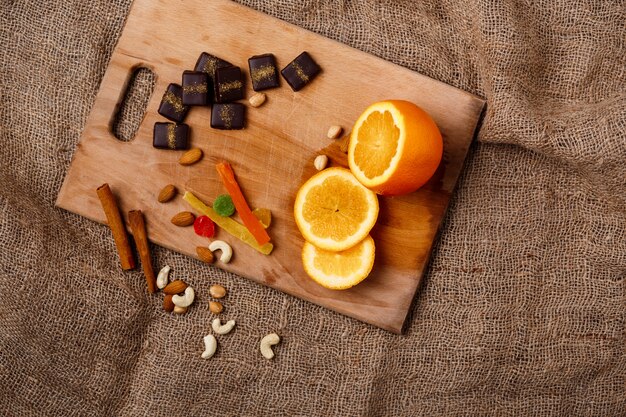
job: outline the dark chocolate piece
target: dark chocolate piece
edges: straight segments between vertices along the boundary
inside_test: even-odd
[[[225,103],[235,101],[244,98],[244,80],[240,68],[235,66],[219,68],[216,71],[214,88],[215,92],[215,103]]]
[[[153,140],[153,147],[161,149],[172,149],[174,150],[189,149],[189,126],[185,124],[179,124],[163,122],[157,122],[154,127]]]
[[[262,55],[254,56],[248,59],[251,80],[255,91],[259,91],[271,88],[279,87],[278,68],[277,70],[275,59],[273,54],[264,54]]]
[[[243,129],[244,127],[245,106],[240,103],[231,103],[227,104],[215,104],[212,106],[211,117],[211,126],[212,128],[228,130],[237,129]]]
[[[207,73],[209,77],[210,82],[209,89],[209,100],[213,102],[214,96],[215,74],[216,69],[226,67],[232,66],[231,63],[220,58],[205,52],[203,52],[199,57],[196,63],[195,67],[195,71],[199,71]]]
[[[215,80],[215,71],[219,68],[234,66],[227,61],[207,53],[203,52],[198,59],[195,66],[195,71],[200,72],[198,71],[204,72],[208,74],[213,84]]]
[[[183,122],[186,116],[189,107],[182,105],[182,93],[183,89],[180,85],[172,83],[168,85],[167,89],[161,101],[158,111],[158,113],[166,118],[179,123]]]
[[[307,84],[313,80],[319,73],[321,69],[309,54],[305,51],[303,52],[284,68],[281,72],[282,75],[294,91],[299,91]]]
[[[182,78],[182,101],[183,105],[206,105],[210,103],[209,94],[209,79],[207,74],[203,72],[191,71],[184,71]]]

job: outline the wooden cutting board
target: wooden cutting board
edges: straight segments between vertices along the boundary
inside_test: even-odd
[[[425,269],[437,230],[442,220],[482,112],[484,101],[463,91],[248,8],[227,1],[187,0],[183,3],[173,0],[135,0],[105,75],[56,203],[60,207],[104,224],[105,218],[95,191],[100,184],[109,183],[125,214],[132,209],[144,210],[151,242],[196,258],[195,246],[207,245],[207,240],[196,236],[191,228],[177,228],[170,223],[171,216],[190,207],[180,198],[162,205],[155,199],[161,187],[172,182],[180,190],[190,190],[206,202],[225,192],[214,167],[218,161],[229,160],[251,206],[270,208],[274,219],[269,231],[276,249],[270,256],[262,255],[223,232],[218,236],[232,244],[235,254],[232,263],[206,267],[218,267],[390,331],[400,333]],[[439,170],[427,185],[413,194],[392,198],[380,198],[380,217],[372,233],[377,246],[375,269],[365,281],[352,289],[341,291],[326,290],[308,278],[301,265],[300,254],[303,241],[292,216],[295,192],[315,171],[312,160],[321,152],[330,156],[332,165],[347,165],[338,141],[325,138],[329,125],[343,125],[348,131],[360,113],[371,103],[388,98],[410,100],[430,112],[444,136],[444,158]],[[304,50],[308,51],[323,69],[321,75],[297,94],[281,79],[281,88],[266,91],[269,100],[261,108],[247,108],[247,128],[240,131],[222,131],[210,129],[210,107],[192,107],[185,122],[191,126],[192,147],[201,147],[205,155],[203,161],[188,168],[176,163],[182,152],[153,149],[152,144],[153,124],[164,120],[156,111],[168,83],[180,83],[182,71],[192,68],[203,50],[232,62],[248,73],[247,59],[256,54],[273,53],[281,69]],[[156,85],[136,137],[128,143],[117,140],[112,133],[111,125],[133,71],[144,66],[156,73]],[[248,79],[248,97],[253,93]]]

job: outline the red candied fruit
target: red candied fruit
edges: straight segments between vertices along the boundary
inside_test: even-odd
[[[194,230],[196,234],[200,236],[209,238],[214,236],[215,232],[215,224],[207,215],[203,215],[196,218],[194,222]]]

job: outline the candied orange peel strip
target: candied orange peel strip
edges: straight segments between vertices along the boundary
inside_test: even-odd
[[[215,166],[225,187],[232,199],[236,209],[244,225],[254,237],[259,245],[267,244],[271,239],[265,229],[257,217],[251,211],[235,178],[232,168],[228,162],[221,162]]]

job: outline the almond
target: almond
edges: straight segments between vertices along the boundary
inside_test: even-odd
[[[197,254],[199,258],[202,262],[209,263],[213,263],[214,261],[214,256],[212,251],[206,247],[198,246],[196,249]]]
[[[188,286],[184,281],[180,280],[175,280],[171,282],[163,289],[163,290],[165,294],[172,295],[178,294],[184,292],[185,290]]]
[[[193,213],[186,211],[184,211],[177,214],[173,217],[172,216],[171,222],[175,225],[180,227],[184,227],[189,226],[193,224],[195,220],[195,217]]]
[[[165,295],[163,302],[163,307],[166,312],[171,312],[173,311],[175,306],[172,300],[173,295],[171,294],[167,294],[169,295]]]
[[[202,150],[198,148],[192,148],[186,152],[180,157],[179,162],[182,165],[191,165],[197,162],[202,158],[203,154]]]
[[[158,196],[158,201],[161,203],[165,203],[171,200],[176,196],[177,192],[177,190],[175,186],[171,184],[168,184],[161,190]]]

